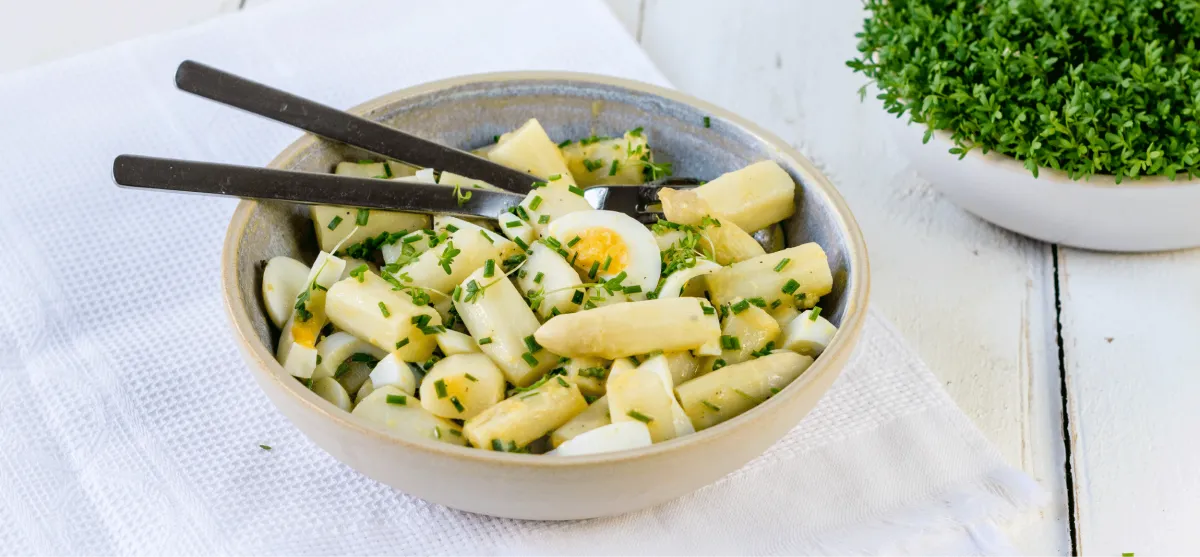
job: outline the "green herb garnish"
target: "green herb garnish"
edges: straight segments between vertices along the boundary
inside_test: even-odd
[[[640,421],[644,423],[649,423],[653,421],[653,418],[650,417],[635,410],[631,410],[627,412],[628,416],[636,420]]]
[[[949,152],[964,157],[972,150],[995,151],[1021,161],[1036,178],[1040,168],[1058,169],[1075,180],[1095,174],[1113,175],[1116,181],[1148,175],[1173,176],[1182,172],[1193,178],[1200,169],[1200,123],[1192,112],[1200,71],[1196,37],[1200,35],[1200,19],[1190,3],[1137,0],[1092,0],[1069,2],[986,0],[917,1],[866,0],[868,15],[857,46],[861,56],[846,64],[871,79],[879,89],[885,110],[926,128],[925,142],[938,130],[947,131],[954,145]]]
[[[328,230],[333,230],[337,228],[343,220],[341,216],[334,216],[329,222],[327,226]]]
[[[356,224],[360,226],[366,225],[369,219],[370,211],[369,209],[363,209],[361,208],[357,210],[356,219]]]

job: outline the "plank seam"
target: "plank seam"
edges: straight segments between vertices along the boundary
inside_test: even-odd
[[[1067,494],[1069,536],[1071,540],[1071,555],[1076,556],[1080,555],[1077,527],[1077,516],[1072,461],[1072,450],[1067,381],[1065,361],[1065,350],[1063,337],[1062,302],[1060,279],[1059,248],[1057,244],[1051,245],[1054,275],[1054,292],[1055,314],[1056,340],[1058,355],[1058,364],[1060,376],[1060,393],[1062,405],[1062,426],[1065,455],[1065,485]]]

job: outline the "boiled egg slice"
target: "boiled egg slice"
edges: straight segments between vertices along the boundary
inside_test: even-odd
[[[565,442],[546,454],[552,456],[573,456],[611,452],[633,449],[648,446],[652,444],[650,433],[646,425],[638,421],[627,421],[605,425],[579,435]]]
[[[656,288],[660,275],[661,263],[658,245],[652,232],[634,218],[622,213],[603,210],[570,212],[551,222],[548,229],[552,239],[551,246],[568,254],[567,258],[579,272],[584,283],[599,283],[624,274],[625,278],[621,281],[626,293],[643,295]]]

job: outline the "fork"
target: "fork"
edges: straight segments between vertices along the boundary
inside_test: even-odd
[[[186,60],[178,66],[175,79],[177,87],[184,91],[304,130],[318,136],[363,149],[381,156],[422,167],[449,171],[494,185],[511,192],[528,194],[533,183],[545,179],[512,169],[465,151],[443,145],[349,113],[191,60]],[[637,186],[595,186],[588,189],[587,199],[597,208],[608,208],[635,216],[641,215],[657,201],[657,193],[650,190],[665,185],[678,186],[699,184],[696,179],[676,178]]]
[[[525,195],[504,191],[469,189],[470,198],[463,200],[454,188],[412,180],[388,180],[345,176],[132,155],[120,155],[114,160],[113,177],[117,184],[124,187],[294,202],[306,204],[321,204],[427,213],[439,213],[495,219],[524,200]],[[656,210],[659,188],[669,185],[681,189],[695,188],[698,183],[695,179],[680,178],[641,186],[592,186],[584,189],[584,196],[593,207],[625,213],[645,224],[654,224],[659,218],[662,210]]]

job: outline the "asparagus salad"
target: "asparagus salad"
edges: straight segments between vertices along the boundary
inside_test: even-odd
[[[815,242],[769,252],[750,235],[793,215],[796,184],[778,164],[767,160],[721,176],[693,190],[662,190],[663,220],[648,228],[626,214],[591,208],[582,189],[595,184],[638,184],[670,174],[669,164],[656,164],[641,128],[620,136],[554,143],[535,119],[476,152],[498,163],[545,177],[517,208],[494,221],[328,206],[310,208],[321,252],[310,265],[284,256],[269,260],[263,274],[263,298],[268,316],[281,330],[276,357],[284,369],[329,403],[404,436],[489,450],[567,456],[631,449],[669,440],[730,420],[774,395],[805,371],[831,340],[837,328],[821,316],[820,299],[833,289],[826,253]],[[470,203],[471,190],[492,186],[451,172],[417,169],[389,160],[338,163],[335,173],[383,179],[406,178],[441,184],[462,204]]]

